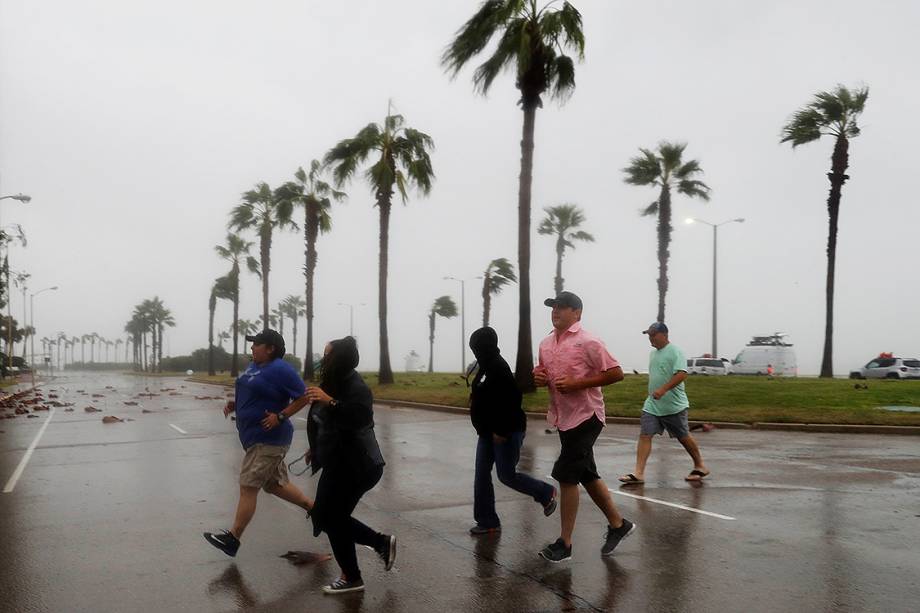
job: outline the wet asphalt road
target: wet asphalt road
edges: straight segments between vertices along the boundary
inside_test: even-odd
[[[644,486],[620,490],[614,477],[632,470],[636,426],[608,425],[596,447],[599,469],[611,488],[640,498],[616,494],[614,500],[639,529],[608,558],[599,558],[604,519],[583,493],[571,562],[553,565],[538,558],[535,552],[558,535],[558,514],[546,519],[536,503],[495,482],[503,533],[497,537],[470,538],[474,436],[465,416],[377,407],[377,433],[388,464],[382,480],[359,506],[356,515],[377,530],[396,533],[400,540],[396,569],[386,574],[373,552],[358,548],[367,589],[363,594],[324,597],[319,588],[339,574],[334,562],[296,568],[277,556],[291,549],[329,550],[325,536],[313,539],[301,511],[264,493],[235,560],[204,543],[201,531],[229,527],[235,506],[241,451],[233,423],[220,415],[225,389],[169,379],[103,374],[75,374],[47,382],[41,390],[74,407],[57,407],[13,489],[0,495],[0,606],[1,611],[430,611],[917,611],[920,593],[920,439],[914,437],[721,430],[696,435],[713,476],[699,487],[684,483],[689,461],[678,443],[657,438]],[[7,485],[51,412],[0,421],[0,486]],[[559,448],[556,436],[544,434],[542,422],[531,422],[519,470],[547,476]],[[304,421],[295,421],[297,431],[289,460],[305,448]],[[311,495],[317,479],[304,475],[294,480]],[[104,415],[116,415],[133,421],[103,424]],[[146,388],[156,396],[137,398]],[[103,412],[83,412],[91,404]]]

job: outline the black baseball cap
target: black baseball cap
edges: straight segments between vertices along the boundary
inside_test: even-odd
[[[661,322],[655,322],[650,324],[648,328],[641,333],[645,334],[656,333],[661,333],[668,334],[669,330],[665,323]]]
[[[562,291],[554,298],[548,298],[544,301],[544,305],[550,307],[569,307],[576,310],[583,310],[583,305],[582,300],[576,294],[566,291]]]
[[[273,346],[275,349],[274,358],[282,358],[285,353],[285,344],[282,335],[274,330],[266,329],[255,335],[246,335],[245,340],[253,343]]]

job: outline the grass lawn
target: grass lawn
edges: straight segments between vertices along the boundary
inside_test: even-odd
[[[844,379],[792,378],[784,379],[746,376],[709,377],[692,375],[685,384],[691,404],[690,418],[694,420],[752,423],[757,422],[784,422],[920,426],[920,413],[888,412],[877,407],[891,405],[920,407],[920,381],[875,380],[857,382],[868,385],[868,389],[855,389],[856,381]],[[456,374],[396,373],[396,383],[388,386],[376,385],[376,373],[363,373],[377,400],[400,400],[466,407],[469,399],[465,381]],[[647,391],[647,375],[628,374],[624,380],[603,390],[608,416],[639,417]],[[548,404],[547,390],[541,389],[534,394],[524,395],[525,410],[545,411]],[[211,383],[233,383],[228,375],[211,377],[195,375],[194,380]]]

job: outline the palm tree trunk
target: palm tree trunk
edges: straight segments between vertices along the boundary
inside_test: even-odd
[[[269,329],[269,283],[270,261],[271,237],[271,226],[263,227],[261,231],[260,248],[260,261],[262,277],[263,311],[263,329]]]
[[[431,311],[429,317],[429,326],[430,330],[429,337],[429,359],[428,372],[433,374],[433,348],[435,328],[435,319],[436,315],[434,311]]]
[[[162,372],[162,364],[163,344],[164,326],[162,322],[158,323],[157,337],[158,341],[157,346],[157,372]]]
[[[524,392],[535,392],[532,370],[534,363],[533,357],[530,292],[530,244],[531,222],[531,197],[536,109],[539,102],[539,97],[523,95],[523,110],[524,116],[521,145],[521,166],[519,180],[518,243],[519,285],[519,313],[518,348],[515,369],[515,378],[520,389]]]
[[[314,276],[317,258],[315,246],[318,233],[318,213],[315,209],[317,204],[309,201],[305,209],[305,268],[306,318],[307,328],[306,351],[303,368],[303,379],[312,381],[315,375],[312,356],[313,352],[314,287]]]
[[[209,302],[209,316],[208,339],[208,372],[209,376],[215,376],[214,359],[214,345],[213,341],[214,321],[216,306],[216,297],[213,290],[212,290]]]
[[[231,376],[235,379],[238,375],[238,352],[239,330],[239,266],[235,263],[231,273],[233,276],[233,321],[232,325],[233,331],[233,352],[231,368]]]
[[[565,247],[563,241],[563,234],[560,232],[557,239],[556,250],[556,275],[554,281],[554,286],[555,294],[557,295],[563,291],[564,281],[562,275],[562,262],[564,255],[564,251]]]
[[[824,343],[820,377],[829,378],[833,377],[833,321],[836,251],[838,228],[839,209],[842,187],[845,182],[849,177],[846,173],[848,166],[848,141],[844,135],[838,135],[832,157],[832,171],[827,175],[831,185],[827,203],[829,218],[829,226],[827,250],[826,307],[825,338]]]
[[[658,206],[658,245],[657,254],[659,262],[658,295],[658,309],[656,321],[665,322],[665,301],[668,288],[668,274],[669,246],[672,231],[671,220],[672,215],[669,186],[665,184],[661,190]]]
[[[142,370],[146,373],[148,368],[147,341],[147,331],[145,330],[142,335],[142,356],[141,354]]]
[[[483,327],[489,326],[491,294],[490,287],[491,277],[488,273],[484,275],[482,292],[483,304]]]
[[[388,344],[387,317],[387,277],[388,255],[388,233],[391,205],[390,200],[393,188],[388,188],[389,193],[378,192],[378,207],[380,211],[379,258],[379,298],[378,302],[379,326],[380,361],[378,379],[380,384],[390,384],[394,382],[394,378],[391,366]]]

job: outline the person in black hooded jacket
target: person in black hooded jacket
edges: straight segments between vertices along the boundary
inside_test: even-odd
[[[312,402],[308,417],[307,430],[309,448],[306,457],[314,473],[322,469],[311,514],[315,537],[322,531],[327,533],[334,556],[342,571],[341,577],[322,589],[328,594],[337,594],[364,590],[364,584],[357,561],[355,543],[371,547],[381,557],[387,571],[393,567],[396,554],[396,537],[377,532],[351,516],[360,498],[380,481],[385,463],[374,433],[372,393],[356,370],[359,356],[355,339],[349,336],[329,343],[326,347],[322,365],[320,386],[308,388],[306,396]]]
[[[543,507],[545,516],[551,515],[556,507],[556,490],[552,485],[516,471],[526,429],[526,416],[522,408],[522,396],[509,366],[501,355],[495,330],[490,327],[484,327],[474,331],[470,338],[470,346],[478,363],[478,370],[471,385],[470,406],[470,418],[478,436],[475,466],[474,491],[474,517],[476,524],[469,531],[474,535],[500,532],[500,521],[496,512],[493,485],[491,475],[494,463],[499,480],[506,486],[530,496]]]

